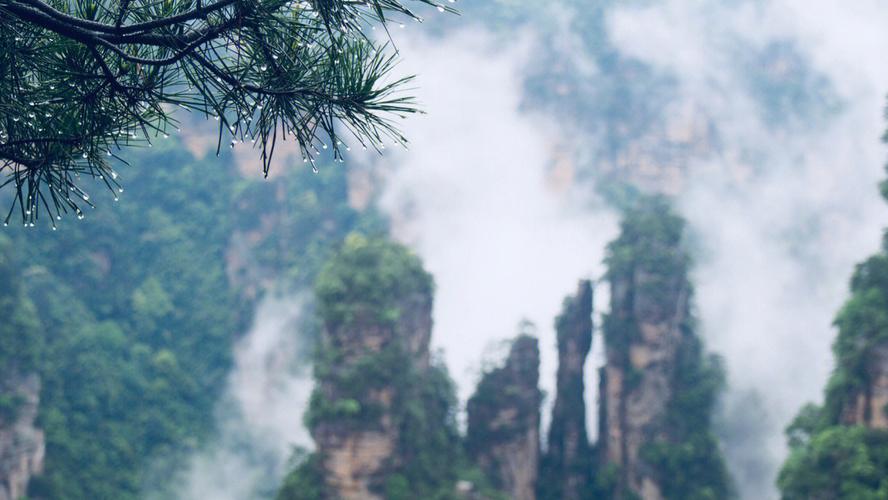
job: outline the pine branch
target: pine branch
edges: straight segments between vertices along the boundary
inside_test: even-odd
[[[278,140],[294,137],[306,162],[315,168],[315,159],[328,145],[335,160],[343,161],[341,130],[365,147],[380,150],[387,139],[403,146],[407,141],[393,125],[393,119],[418,112],[412,99],[399,93],[409,78],[383,84],[395,62],[385,46],[378,47],[363,32],[374,23],[386,23],[392,15],[422,20],[398,0],[316,0],[297,2],[287,0],[123,0],[0,0],[0,174],[0,188],[16,190],[5,223],[17,209],[26,225],[34,225],[42,213],[53,221],[66,214],[83,215],[83,205],[93,206],[88,195],[79,186],[80,177],[98,178],[116,194],[121,188],[110,162],[122,149],[167,134],[177,125],[171,109],[182,108],[216,118],[219,122],[217,153],[226,135],[232,138],[231,144],[247,142],[256,146],[266,176]],[[431,0],[413,0],[452,13],[450,7]]]

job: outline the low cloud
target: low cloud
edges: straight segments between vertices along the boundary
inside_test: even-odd
[[[553,323],[565,296],[575,291],[578,279],[601,276],[604,244],[616,234],[615,215],[576,190],[576,169],[570,148],[562,142],[562,130],[551,118],[521,110],[523,71],[533,39],[529,34],[515,34],[509,50],[477,28],[454,31],[442,39],[426,38],[408,33],[396,40],[404,61],[399,70],[418,75],[416,93],[428,116],[409,120],[404,127],[412,142],[410,151],[388,157],[393,164],[380,205],[393,219],[395,235],[416,250],[437,282],[433,344],[443,350],[463,403],[474,389],[485,347],[517,334],[518,323],[525,317],[537,324],[541,350],[541,386],[553,395],[557,358]]]
[[[304,301],[299,297],[272,297],[264,299],[258,306],[253,327],[235,346],[235,365],[230,375],[225,394],[216,412],[219,435],[205,449],[190,458],[184,484],[179,490],[181,500],[240,500],[248,498],[272,497],[281,479],[287,471],[287,461],[294,447],[311,448],[312,442],[301,420],[313,386],[310,367],[304,364],[306,344],[298,329]]]

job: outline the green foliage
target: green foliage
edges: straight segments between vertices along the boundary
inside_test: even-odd
[[[825,408],[828,420],[836,422],[843,407],[870,383],[871,372],[869,355],[878,346],[888,343],[888,255],[880,254],[868,259],[857,267],[851,281],[851,296],[840,311],[835,321],[839,333],[833,345],[836,367],[830,379],[827,390]]]
[[[689,258],[682,244],[685,230],[685,221],[675,213],[668,199],[661,196],[639,197],[633,205],[627,208],[620,225],[620,236],[608,245],[605,262],[608,268],[608,278],[612,280],[640,271],[645,272],[668,279],[685,272],[689,263]],[[659,289],[660,282],[656,280],[644,284],[653,290]]]
[[[666,438],[653,440],[642,447],[641,452],[647,462],[655,469],[664,497],[669,499],[710,500],[729,498],[733,495],[731,479],[716,438],[712,431],[712,416],[718,396],[724,386],[724,372],[720,359],[714,356],[704,357],[702,343],[692,332],[688,330],[678,353],[670,400],[662,424],[666,432]]]
[[[398,93],[411,78],[388,78],[395,58],[362,31],[369,25],[386,23],[391,16],[421,19],[398,0],[295,2],[280,0],[241,0],[144,2],[101,0],[46,1],[8,0],[0,4],[0,107],[4,112],[0,133],[0,171],[8,178],[1,184],[15,189],[7,221],[17,206],[25,223],[32,224],[42,216],[55,225],[56,216],[79,214],[93,203],[80,183],[80,176],[98,179],[114,193],[119,185],[110,160],[126,146],[149,143],[176,131],[178,123],[171,111],[181,108],[218,120],[218,143],[255,143],[266,174],[279,139],[294,139],[303,158],[315,165],[315,155],[329,146],[335,160],[345,152],[341,134],[353,136],[357,144],[380,150],[384,140],[406,143],[391,120],[417,112],[411,98]],[[417,2],[453,12],[451,7],[427,0]]]
[[[18,394],[0,394],[0,422],[6,423],[14,421],[18,416],[21,405],[25,402],[23,397]]]
[[[791,451],[780,473],[778,484],[782,495],[786,500],[845,498],[874,499],[888,498],[888,431],[843,425],[842,415],[849,407],[853,408],[859,396],[866,393],[873,382],[873,352],[888,345],[888,256],[882,251],[858,265],[851,279],[851,295],[834,320],[839,333],[832,347],[836,364],[828,383],[823,407],[805,405],[786,431]],[[874,412],[888,412],[888,408],[870,408]]]
[[[454,486],[460,473],[466,467],[456,420],[457,402],[454,385],[448,374],[443,362],[437,361],[423,374],[403,373],[404,383],[410,384],[400,393],[406,396],[396,402],[396,418],[399,423],[399,452],[405,462],[398,472],[406,481],[410,488],[411,498],[426,498],[434,500],[453,499]]]
[[[787,500],[849,498],[865,500],[883,499],[888,497],[888,477],[885,473],[888,468],[888,432],[871,430],[858,426],[829,426],[817,432],[804,445],[793,448],[780,473],[778,484],[783,498]]]
[[[101,210],[80,223],[61,225],[57,232],[43,228],[8,230],[0,238],[0,312],[14,320],[0,324],[0,369],[17,365],[38,371],[42,380],[39,423],[47,435],[46,471],[31,481],[31,496],[43,498],[92,499],[100,498],[129,499],[157,491],[161,497],[170,497],[184,457],[213,434],[213,410],[229,370],[233,339],[248,326],[257,286],[267,281],[298,288],[314,279],[332,244],[357,227],[367,227],[364,216],[349,208],[343,195],[347,171],[337,167],[315,175],[301,167],[273,180],[243,179],[230,164],[217,165],[217,159],[196,160],[180,145],[172,141],[139,155],[136,168],[125,170],[136,181],[114,210]],[[313,256],[295,273],[282,277],[272,272],[302,255]],[[288,200],[314,197],[318,206],[309,215],[298,214]],[[281,196],[256,200],[248,199],[258,186],[280,192]],[[249,257],[254,248],[277,248],[254,263]],[[255,225],[263,215],[274,224],[264,229]],[[318,228],[305,229],[319,219]]]
[[[377,353],[365,354],[352,363],[345,364],[341,356],[332,349],[327,349],[327,356],[320,355],[316,357],[315,376],[336,389],[334,399],[319,388],[313,391],[304,419],[306,426],[311,429],[323,423],[349,422],[354,428],[375,425],[382,411],[378,404],[368,398],[372,391],[386,387],[404,388],[399,382],[402,378],[402,372],[411,361],[400,346],[393,344]]]
[[[492,447],[514,439],[519,435],[523,435],[528,427],[538,421],[542,394],[536,387],[539,376],[539,356],[536,338],[525,335],[519,335],[512,342],[509,356],[504,366],[496,367],[483,373],[475,391],[468,401],[468,433],[466,438],[467,448],[472,457]],[[514,417],[495,427],[489,424],[497,419],[498,414],[505,409],[516,409]],[[515,355],[526,351],[534,353],[529,359],[514,359]]]
[[[290,462],[290,471],[284,479],[280,488],[276,495],[276,500],[318,500],[324,498],[324,484],[323,469],[319,457],[316,453],[309,454],[301,450],[297,450]]]
[[[9,370],[22,371],[32,370],[42,351],[44,340],[36,308],[33,303],[26,295],[20,280],[18,270],[20,265],[17,261],[13,242],[4,235],[0,234],[0,319],[0,376],[6,377],[10,375]],[[2,405],[7,408],[13,408],[11,400]]]
[[[422,267],[420,260],[405,247],[382,239],[366,238],[354,233],[348,237],[339,252],[324,265],[315,285],[315,291],[321,316],[329,328],[347,326],[361,320],[392,326],[401,317],[403,301],[411,297],[430,297],[434,286],[432,278]]]
[[[807,445],[813,435],[820,429],[824,427],[823,414],[822,408],[816,405],[809,403],[804,406],[786,429],[786,433],[790,449],[800,449]]]
[[[62,228],[62,232],[32,231],[18,235],[32,250],[29,291],[52,335],[47,338],[47,351],[39,370],[44,380],[39,418],[47,437],[46,472],[33,481],[34,495],[52,498],[135,498],[157,486],[147,472],[155,468],[167,477],[177,470],[177,462],[212,431],[212,410],[228,371],[233,336],[245,328],[250,303],[238,301],[235,289],[229,285],[225,270],[225,244],[232,230],[229,218],[225,217],[231,196],[232,169],[216,168],[208,175],[204,167],[179,149],[167,148],[143,157],[142,162],[182,166],[177,169],[133,171],[134,177],[142,179],[115,211],[101,211],[93,221]],[[183,182],[195,188],[185,195],[174,187]]]

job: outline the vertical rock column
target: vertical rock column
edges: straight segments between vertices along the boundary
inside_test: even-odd
[[[848,397],[840,418],[842,424],[849,425],[861,425],[871,429],[888,429],[888,343],[872,348],[868,355],[868,361],[866,369],[867,383]]]
[[[340,255],[333,259],[322,273],[316,288],[323,325],[321,342],[324,354],[316,370],[317,384],[307,419],[313,437],[316,442],[329,497],[349,500],[382,498],[386,478],[404,462],[399,454],[399,423],[395,414],[395,406],[412,399],[405,379],[425,373],[429,368],[429,346],[432,324],[432,281],[417,259],[404,248],[389,242],[375,242],[356,237],[348,240]]]
[[[16,500],[25,497],[28,483],[31,477],[42,472],[45,452],[45,441],[43,431],[35,426],[38,408],[40,384],[38,376],[34,374],[23,376],[7,376],[0,388],[0,395],[9,406],[0,417],[0,500]]]
[[[684,221],[672,213],[667,202],[659,197],[645,200],[626,214],[619,237],[608,248],[608,277],[611,287],[611,309],[604,322],[606,364],[601,373],[599,438],[600,474],[612,474],[610,486],[617,499],[635,495],[647,500],[666,498],[684,498],[700,494],[728,495],[729,482],[716,441],[710,430],[712,410],[723,380],[719,360],[703,355],[701,342],[694,332],[690,309],[691,287],[688,277],[689,259],[683,245]]]
[[[504,365],[485,374],[467,404],[468,424],[467,447],[470,455],[492,481],[495,487],[516,500],[532,500],[536,498],[536,488],[539,463],[539,434],[541,393],[538,387],[539,371],[539,351],[537,339],[523,334],[514,340]]]
[[[574,500],[583,498],[591,488],[592,454],[586,427],[586,411],[584,397],[584,367],[592,342],[592,329],[593,293],[591,283],[585,280],[580,282],[576,295],[565,299],[563,311],[556,321],[558,360],[556,395],[548,437],[548,447],[541,463],[540,498]]]

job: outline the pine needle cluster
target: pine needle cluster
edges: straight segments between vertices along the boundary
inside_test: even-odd
[[[27,226],[42,216],[54,221],[69,213],[83,218],[83,209],[93,203],[79,180],[83,177],[96,178],[115,194],[122,189],[111,159],[123,160],[122,151],[128,146],[148,144],[173,133],[181,126],[175,111],[184,110],[218,120],[217,153],[224,142],[252,144],[267,175],[276,144],[283,139],[295,139],[307,164],[329,147],[335,160],[342,161],[346,135],[365,148],[381,150],[386,140],[402,145],[407,142],[394,125],[394,119],[418,112],[413,99],[402,93],[410,78],[388,78],[396,57],[388,44],[378,44],[370,34],[378,25],[387,31],[390,22],[422,19],[398,0],[0,0],[0,189],[14,188],[14,199],[4,220],[6,224],[17,211]],[[435,0],[413,0],[444,12],[454,9]]]

